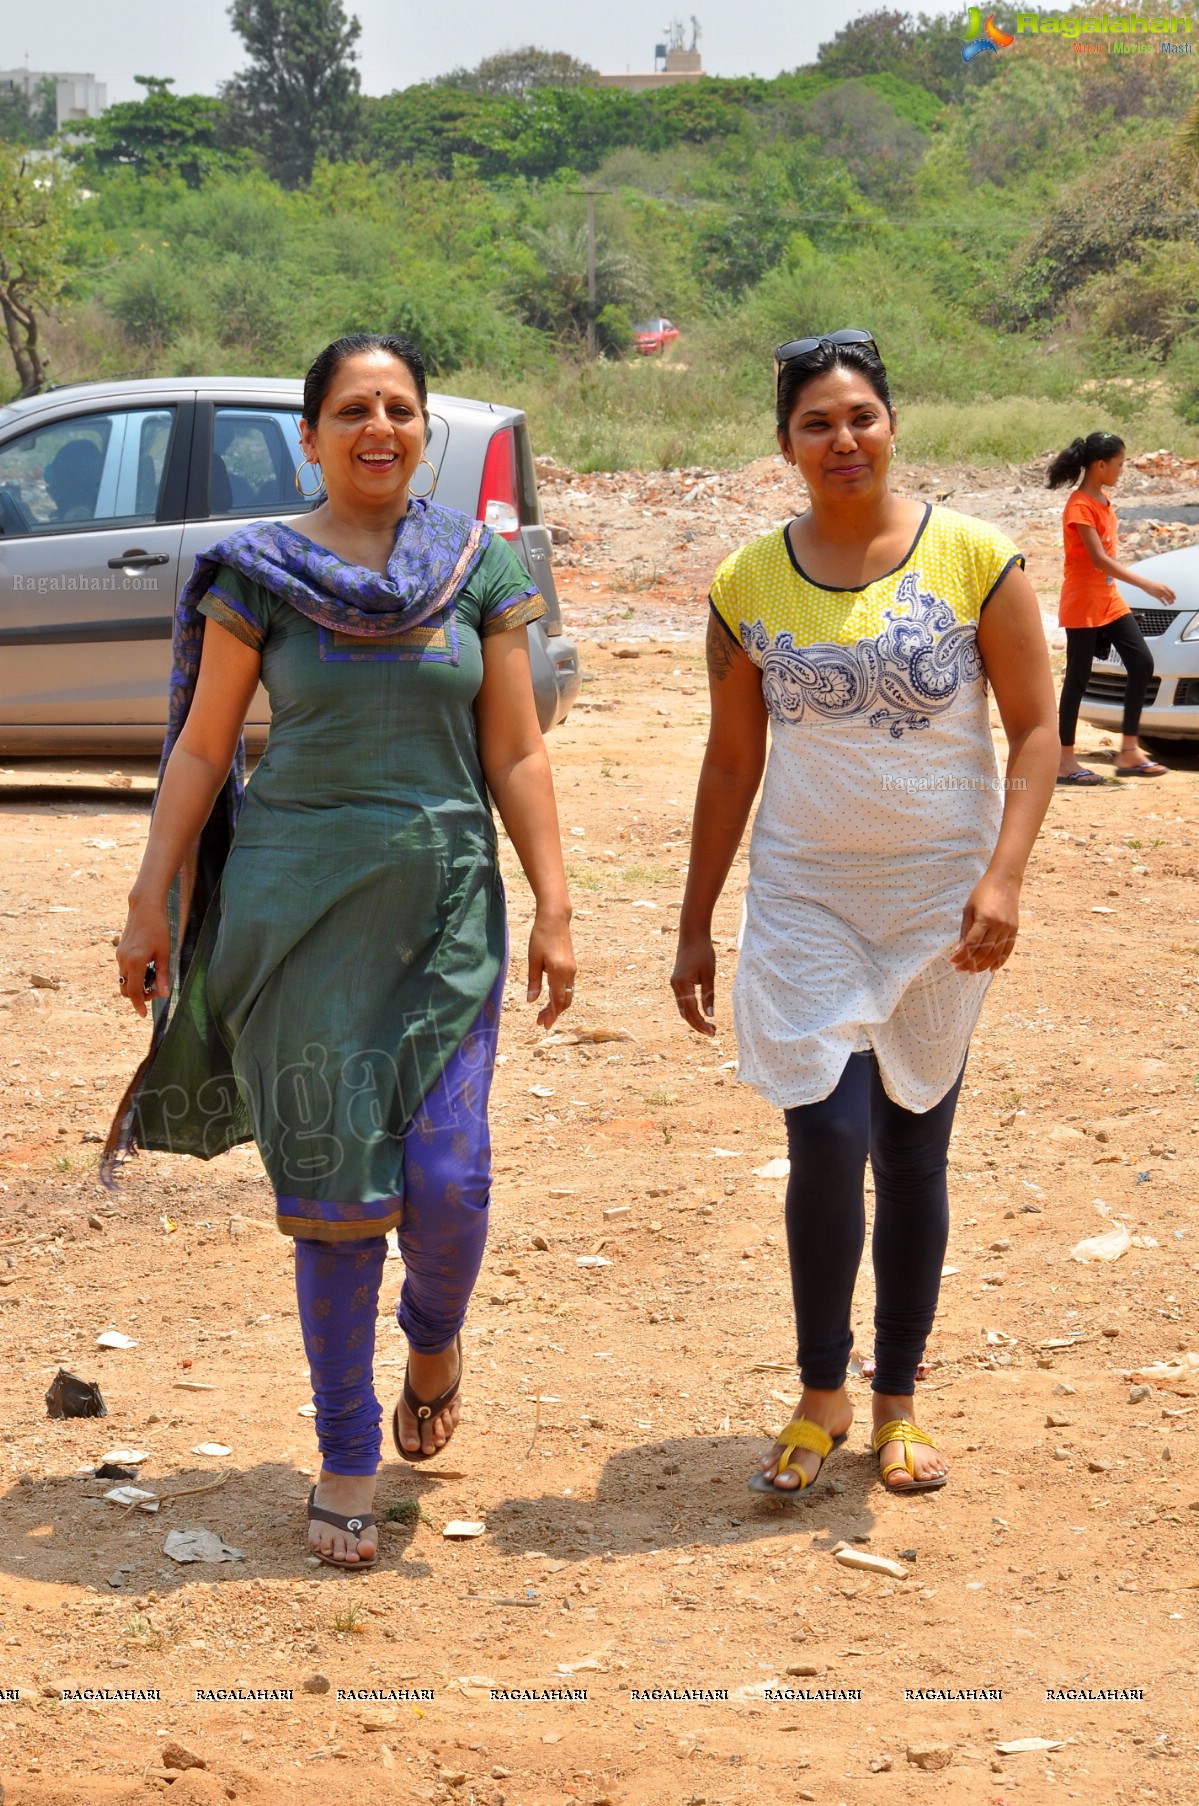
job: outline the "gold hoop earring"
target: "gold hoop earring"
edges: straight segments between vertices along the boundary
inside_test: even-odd
[[[439,473],[427,458],[422,457],[417,469],[423,466],[430,469],[432,480],[428,489],[422,492],[416,492],[409,488],[409,494],[414,499],[427,499],[432,496],[436,488]]]
[[[319,462],[305,459],[297,467],[293,479],[296,490],[303,499],[314,500],[320,493],[323,487],[323,475],[321,474]],[[317,473],[318,479],[316,489],[310,492],[303,489],[301,479],[301,473],[304,469],[312,467]]]

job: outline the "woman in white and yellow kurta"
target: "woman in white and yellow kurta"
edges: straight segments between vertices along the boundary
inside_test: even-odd
[[[782,1492],[806,1486],[853,1418],[845,1386],[853,1289],[864,1241],[864,1169],[869,1156],[876,1181],[874,1443],[891,1490],[925,1490],[945,1484],[945,1460],[913,1421],[913,1381],[934,1317],[948,1228],[947,1147],[967,1049],[992,974],[1009,956],[1016,933],[1020,882],[1057,770],[1052,687],[1038,608],[1015,545],[987,523],[893,494],[887,480],[896,424],[885,373],[870,335],[854,330],[779,348],[778,442],[807,483],[811,511],[739,548],[713,578],[708,643],[714,719],[700,784],[674,988],[684,1018],[701,1033],[714,1033],[711,915],[749,814],[770,739],[765,783],[752,837],[744,929],[733,999],[741,1077],[785,1113],[791,1157],[786,1216],[805,1396],[751,1486]],[[1009,735],[1008,779],[1001,779],[989,730],[988,680]]]

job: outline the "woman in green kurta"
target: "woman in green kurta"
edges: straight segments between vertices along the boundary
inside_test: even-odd
[[[411,1461],[443,1448],[458,1419],[460,1328],[483,1253],[490,1167],[486,1115],[506,957],[504,902],[488,790],[494,797],[538,902],[529,948],[529,1000],[549,981],[543,1025],[570,1004],[574,971],[567,896],[547,757],[540,741],[523,631],[545,606],[509,547],[479,523],[408,495],[425,446],[425,381],[419,354],[403,342],[356,335],[318,357],[305,384],[305,457],[321,466],[327,499],[306,518],[304,534],[277,521],[240,529],[199,559],[181,602],[172,700],[172,741],[119,955],[121,987],[141,1014],[155,994],[160,1020],[124,1117],[126,1141],[207,1155],[254,1136],[276,1193],[279,1227],[295,1238],[301,1322],[312,1373],[323,1468],[309,1503],[310,1545],[326,1561],[363,1566],[378,1546],[371,1509],[382,1416],[370,1380],[377,1297],[387,1229],[397,1227],[407,1275],[398,1316],[409,1340],[409,1374],[392,1420],[397,1450]],[[268,750],[248,785],[219,879],[209,858],[187,863],[228,785],[245,713],[260,675],[272,702]],[[173,962],[166,894],[179,875],[209,872],[202,928],[192,905]]]

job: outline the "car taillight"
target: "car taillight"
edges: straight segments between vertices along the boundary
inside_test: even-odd
[[[510,427],[497,432],[490,441],[485,460],[476,516],[497,533],[509,540],[515,540],[520,535],[515,438],[514,430]]]

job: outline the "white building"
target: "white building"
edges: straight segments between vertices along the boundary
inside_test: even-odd
[[[18,69],[0,70],[0,92],[22,92],[29,101],[36,101],[42,83],[47,80],[55,83],[56,129],[61,130],[75,120],[100,117],[107,105],[106,86],[89,73],[38,71],[23,67]]]

